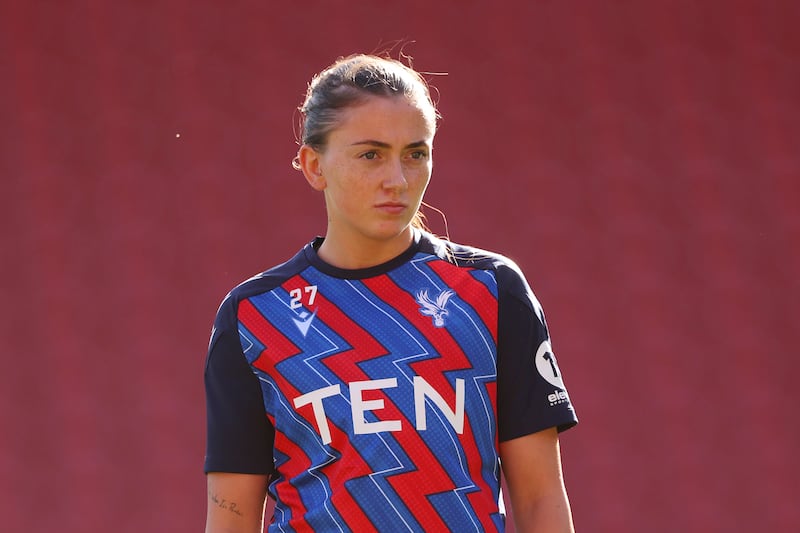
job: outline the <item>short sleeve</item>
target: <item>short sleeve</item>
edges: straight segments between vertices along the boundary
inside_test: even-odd
[[[260,383],[243,353],[239,336],[233,299],[229,296],[219,309],[209,345],[205,371],[205,382],[207,417],[207,443],[204,472],[225,472],[259,474],[270,474],[274,469],[272,455],[274,430],[265,412]]]
[[[499,301],[498,326],[498,432],[500,441],[506,441],[553,427],[563,431],[575,425],[578,420],[566,389],[562,375],[553,351],[543,310],[524,277],[515,264],[498,267],[498,295]]]

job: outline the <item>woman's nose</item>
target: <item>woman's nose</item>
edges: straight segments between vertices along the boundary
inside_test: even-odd
[[[383,187],[389,189],[403,189],[407,188],[408,184],[405,173],[405,169],[401,161],[397,161],[387,165],[387,171],[383,181]]]

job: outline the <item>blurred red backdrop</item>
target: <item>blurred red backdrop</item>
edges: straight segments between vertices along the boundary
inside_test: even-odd
[[[419,70],[431,72],[443,115],[428,201],[446,213],[452,239],[500,251],[520,262],[543,303],[581,424],[562,438],[565,472],[578,530],[604,532],[790,531],[799,521],[796,413],[800,245],[800,76],[797,2],[690,2],[421,1],[361,3],[180,0],[95,2],[0,2],[0,153],[2,262],[0,452],[0,529],[11,532],[200,531],[205,514],[203,363],[211,322],[220,299],[235,283],[287,258],[324,227],[323,202],[293,170],[295,109],[312,74],[342,54],[375,50],[401,38]],[[433,229],[444,232],[443,222],[429,212]]]

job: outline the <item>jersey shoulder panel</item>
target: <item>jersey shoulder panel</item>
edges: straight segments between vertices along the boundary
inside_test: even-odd
[[[235,301],[240,301],[262,293],[267,292],[277,287],[284,281],[294,275],[304,270],[310,266],[309,255],[309,251],[312,245],[308,244],[290,259],[283,263],[275,266],[244,281],[232,289],[226,298],[231,298]]]
[[[456,243],[444,240],[429,234],[423,234],[420,249],[450,262],[457,266],[474,269],[489,270],[495,273],[499,292],[503,293],[524,303],[534,310],[542,309],[519,265],[512,259],[505,255],[480,248]]]
[[[309,266],[308,251],[313,244],[309,243],[290,259],[283,263],[275,266],[240,283],[227,293],[220,304],[216,314],[209,345],[209,353],[224,332],[237,331],[237,316],[239,304],[242,300],[270,291],[279,286],[284,281]]]

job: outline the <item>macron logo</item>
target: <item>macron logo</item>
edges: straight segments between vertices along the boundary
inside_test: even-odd
[[[293,321],[304,338],[305,338],[315,317],[317,313],[317,309],[315,309],[313,313],[310,314],[306,311],[302,311],[297,318],[293,317]]]

